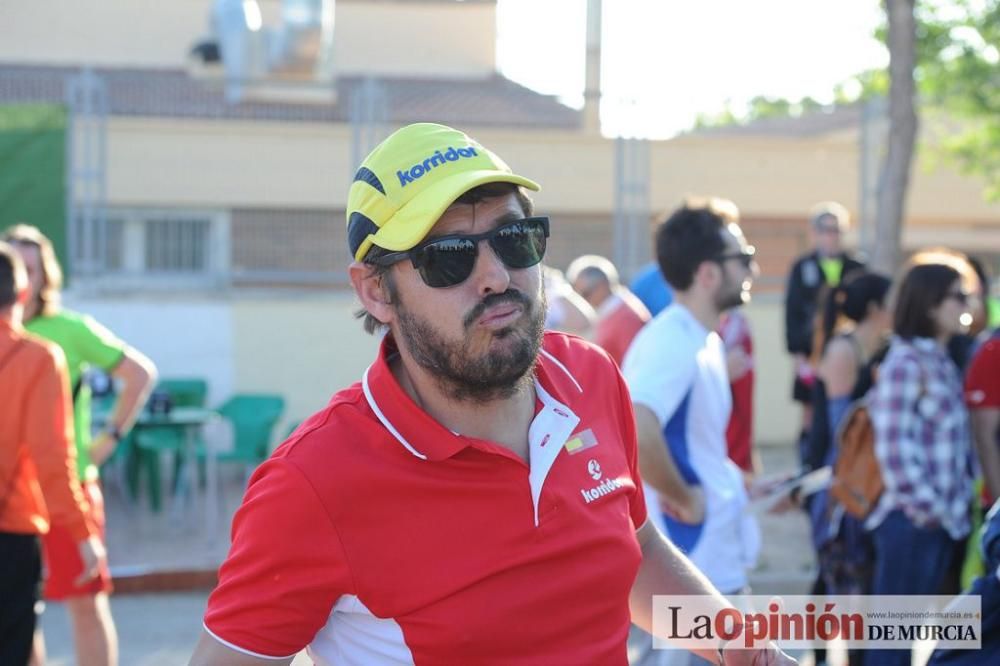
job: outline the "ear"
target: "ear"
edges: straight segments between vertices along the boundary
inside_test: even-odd
[[[721,274],[722,266],[713,261],[707,260],[700,263],[697,268],[694,275],[694,283],[709,289],[713,289],[721,279]]]
[[[22,306],[27,306],[29,300],[30,300],[32,291],[30,286],[26,285],[16,294],[15,301]]]
[[[383,278],[375,273],[370,265],[355,261],[349,267],[349,276],[356,294],[363,308],[369,313],[384,324],[389,325],[394,319],[395,311]]]

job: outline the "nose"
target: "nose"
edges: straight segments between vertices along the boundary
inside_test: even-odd
[[[506,292],[511,282],[509,270],[485,239],[479,242],[477,258],[472,277],[478,293],[483,296],[493,293],[501,293]]]

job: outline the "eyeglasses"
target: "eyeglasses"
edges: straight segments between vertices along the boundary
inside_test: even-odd
[[[735,252],[725,253],[715,256],[712,260],[721,264],[729,260],[738,260],[744,267],[749,269],[752,265],[755,259],[756,250],[754,246],[746,246],[741,251]]]
[[[505,266],[512,269],[524,269],[538,264],[545,254],[546,240],[549,235],[549,217],[530,217],[505,224],[484,233],[468,235],[455,234],[430,239],[406,251],[389,253],[372,259],[372,263],[383,266],[389,266],[408,258],[426,285],[435,288],[451,287],[462,283],[472,274],[478,255],[480,242],[485,240]]]

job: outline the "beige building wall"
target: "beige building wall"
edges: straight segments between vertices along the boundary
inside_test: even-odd
[[[360,380],[365,370],[376,357],[378,340],[364,332],[361,323],[352,316],[357,305],[353,293],[345,289],[315,294],[300,294],[284,297],[264,294],[234,300],[231,304],[232,331],[232,352],[237,390],[247,392],[275,392],[284,395],[287,401],[286,417],[277,430],[283,434],[291,422],[301,420],[325,406],[334,393]]]
[[[84,66],[179,68],[185,66],[188,52],[197,41],[209,37],[212,0],[6,0],[0,3],[0,62]],[[494,3],[429,2],[424,4],[362,0],[338,0],[335,5],[334,69],[341,74],[359,74],[482,78],[496,73],[495,53],[496,7]],[[259,0],[265,28],[276,28],[280,23],[281,0]]]
[[[0,23],[2,34],[0,41],[0,61],[14,63],[170,68],[183,67],[187,53],[196,40],[208,35],[210,2],[202,0],[7,0],[0,3]]]
[[[108,122],[108,200],[111,205],[149,205],[245,207],[343,207],[353,170],[349,169],[350,153],[350,127],[344,124],[330,125],[291,123],[220,122],[167,119],[140,119],[113,117]]]
[[[343,208],[352,172],[350,127],[343,124],[213,121],[112,117],[109,122],[108,198],[112,205],[282,206]],[[734,199],[747,217],[803,218],[815,202],[835,198],[856,212],[858,201],[857,146],[849,140],[689,136],[652,143],[650,204],[655,212],[672,207],[688,194],[716,193]],[[517,130],[472,127],[463,128],[500,154],[520,172],[541,182],[543,189],[535,198],[540,208],[569,213],[612,213],[614,197],[614,141],[563,130]],[[978,180],[960,175],[949,165],[929,155],[915,165],[907,211],[914,225],[991,225],[1000,220],[1000,203],[985,202]]]
[[[341,74],[387,75],[445,78],[479,78],[496,74],[494,37],[496,33],[496,6],[492,3],[432,2],[418,5],[406,2],[358,0],[337,0],[334,51],[334,67]]]
[[[754,443],[762,445],[792,444],[796,441],[801,425],[801,407],[791,399],[793,368],[784,346],[784,307],[780,297],[757,297],[745,310],[753,332],[755,380],[754,391]]]

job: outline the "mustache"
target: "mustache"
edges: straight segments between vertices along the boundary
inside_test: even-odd
[[[467,314],[463,320],[463,324],[466,329],[470,328],[475,322],[488,308],[505,303],[511,303],[520,305],[527,311],[531,310],[532,304],[529,298],[521,292],[515,289],[509,289],[502,293],[488,295]]]

